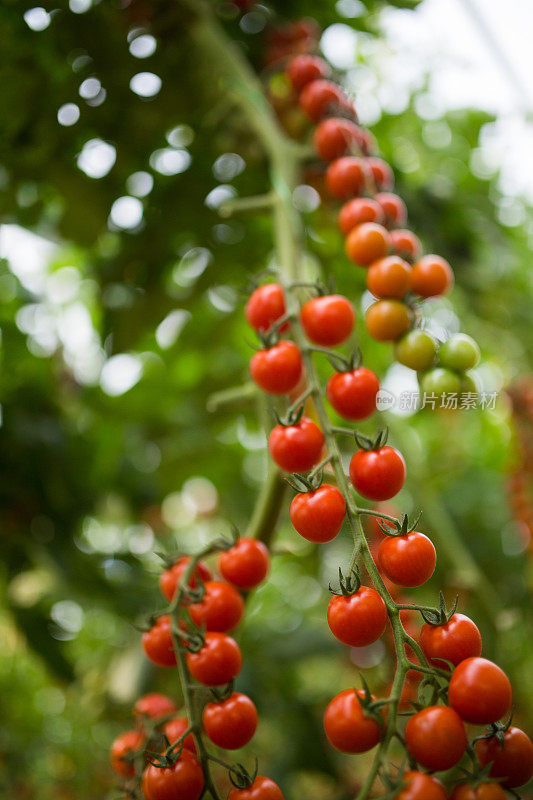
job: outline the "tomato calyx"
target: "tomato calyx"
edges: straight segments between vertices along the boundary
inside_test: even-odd
[[[359,673],[360,680],[362,685],[363,697],[354,686],[353,690],[366,716],[372,718],[377,723],[382,733],[384,729],[384,718],[381,709],[390,703],[390,699],[374,699],[371,693],[368,685],[362,673]]]
[[[497,721],[490,724],[483,733],[473,739],[472,746],[475,746],[476,743],[481,740],[494,738],[498,741],[503,751],[505,744],[505,739],[504,735],[511,726],[514,714],[514,708],[510,714],[509,719],[505,722]]]
[[[232,694],[234,690],[234,680],[232,680],[224,686],[220,687],[211,687],[210,692],[214,702],[221,703],[228,699]]]
[[[284,427],[290,427],[299,423],[303,417],[305,408],[303,403],[299,403],[296,407],[292,406],[289,407],[285,415],[281,416],[276,410],[273,411],[273,415],[277,423],[278,424]]]
[[[403,514],[401,521],[397,520],[391,521],[376,519],[376,523],[382,532],[387,536],[394,537],[401,536],[405,536],[414,531],[418,524],[423,513],[421,510],[413,523],[409,523],[409,518],[407,514]]]
[[[340,566],[338,570],[339,578],[340,591],[335,591],[332,587],[331,582],[329,585],[329,590],[332,595],[337,596],[343,596],[348,597],[358,592],[362,585],[358,568],[356,564],[347,576],[344,575]]]
[[[375,438],[373,439],[362,434],[355,430],[353,432],[353,436],[359,449],[367,451],[374,451],[384,447],[388,439],[389,429],[387,427],[378,431],[378,432]]]
[[[342,373],[352,372],[362,366],[362,354],[360,348],[356,346],[349,357],[342,356],[342,355],[332,351],[332,352],[327,353],[327,359],[335,371]]]
[[[322,485],[322,469],[315,473],[314,470],[306,476],[299,473],[295,473],[285,478],[286,481],[292,489],[299,493],[310,493],[315,491]]]
[[[425,622],[430,625],[435,627],[449,623],[456,611],[458,606],[459,596],[456,596],[452,609],[448,612],[446,605],[445,599],[441,590],[439,597],[440,597],[439,609],[420,609],[420,612]]]
[[[252,786],[258,774],[258,759],[255,757],[255,764],[253,772],[249,773],[247,769],[240,762],[228,768],[228,776],[233,786],[239,790],[246,789]]]

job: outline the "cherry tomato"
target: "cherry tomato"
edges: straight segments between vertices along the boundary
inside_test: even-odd
[[[397,256],[388,256],[372,263],[370,266],[366,276],[367,288],[373,295],[379,298],[403,298],[410,288],[411,282],[411,266],[405,261]]]
[[[205,643],[199,651],[194,653],[188,652],[186,657],[188,668],[191,674],[199,683],[209,686],[219,686],[227,684],[240,673],[242,665],[242,655],[239,647],[235,640],[224,633],[214,632],[206,632],[205,637]]]
[[[345,248],[348,258],[355,263],[360,265],[367,266],[373,262],[383,258],[388,254],[391,245],[390,234],[383,226],[376,223],[368,222],[357,226],[350,231],[346,239]]]
[[[506,800],[507,794],[498,783],[483,783],[476,786],[472,786],[468,784],[462,784],[454,788],[450,796],[450,800]]]
[[[116,737],[111,746],[110,751],[110,759],[113,770],[120,775],[127,778],[135,776],[135,766],[133,762],[133,756],[142,746],[144,742],[144,736],[139,730],[128,730]]]
[[[171,631],[171,618],[167,615],[160,616],[150,630],[142,634],[142,645],[146,655],[152,662],[161,667],[171,667],[176,666],[176,656]]]
[[[299,93],[309,82],[322,78],[328,77],[331,71],[329,65],[322,59],[313,55],[301,54],[293,57],[289,62],[286,69],[286,73],[290,80],[294,91]]]
[[[269,348],[256,352],[251,359],[250,366],[251,377],[258,386],[266,392],[275,395],[288,394],[296,387],[301,378],[303,370],[303,364],[301,352],[293,342],[284,340]]]
[[[359,367],[352,371],[335,373],[330,378],[327,385],[327,397],[333,408],[344,418],[350,420],[361,420],[370,416],[376,409],[376,397],[379,390],[379,379],[372,371],[364,367]]]
[[[320,158],[325,161],[330,161],[348,154],[354,150],[360,149],[362,144],[361,128],[352,121],[342,118],[329,118],[320,122],[316,127],[313,139],[315,149]]]
[[[184,749],[179,758],[172,767],[161,768],[151,765],[147,766],[143,774],[142,785],[143,792],[147,800],[198,800],[202,794],[204,786],[204,775],[198,760],[189,750]]]
[[[447,369],[441,367],[437,367],[425,373],[422,378],[420,383],[422,394],[429,395],[435,395],[439,397],[443,395],[454,394],[458,394],[461,390],[461,381],[457,374]]]
[[[205,583],[205,593],[203,598],[200,602],[189,605],[189,612],[194,623],[201,628],[204,624],[207,631],[228,632],[237,626],[241,620],[244,613],[244,602],[238,591],[231,584],[221,581],[210,581]]]
[[[418,712],[408,719],[405,731],[407,747],[415,759],[423,766],[432,771],[446,770],[457,764],[461,759],[465,751],[467,743],[465,728],[460,716],[451,708],[444,706],[430,706]]]
[[[222,702],[211,702],[206,705],[203,712],[203,726],[206,734],[214,744],[224,749],[234,750],[245,746],[252,738],[257,728],[258,718],[256,707],[249,697],[241,693],[235,692]]]
[[[366,451],[361,449],[355,453],[351,460],[349,469],[351,482],[358,493],[367,499],[376,500],[388,500],[397,494],[404,484],[406,472],[405,462],[400,452],[388,445],[374,450]]]
[[[391,167],[383,159],[375,157],[368,157],[366,163],[370,169],[377,191],[393,189],[394,181],[394,176]]]
[[[456,666],[467,658],[480,656],[482,648],[482,639],[478,628],[470,618],[460,613],[454,613],[448,622],[440,625],[433,625],[426,623],[422,626],[419,640],[421,648],[428,659],[433,665],[448,670],[447,660]]]
[[[454,278],[452,268],[446,260],[436,255],[426,255],[414,264],[412,275],[412,288],[415,293],[425,298],[444,294],[450,290],[453,284]]]
[[[394,252],[402,257],[413,258],[418,258],[422,249],[421,243],[417,236],[409,230],[405,229],[395,229],[390,232],[391,246]]]
[[[182,576],[186,570],[190,560],[189,556],[183,556],[171,567],[162,572],[159,578],[159,586],[162,593],[170,602],[173,598]],[[212,578],[212,574],[209,568],[204,562],[200,561],[197,564],[189,582],[189,586],[195,587],[198,579],[204,582]]]
[[[386,217],[388,224],[395,226],[400,226],[405,224],[407,220],[407,209],[403,200],[395,194],[386,192],[381,192],[376,194],[374,199],[382,208]]]
[[[324,437],[321,431],[315,423],[305,416],[298,422],[290,426],[276,425],[271,432],[269,438],[269,449],[271,457],[278,466],[287,472],[307,472],[319,462],[324,445]]]
[[[417,771],[407,771],[401,781],[407,785],[395,796],[396,800],[447,800],[447,795],[443,785],[439,780],[425,773]]]
[[[384,299],[378,301],[370,306],[367,311],[365,317],[366,328],[371,336],[378,341],[388,342],[395,341],[400,338],[408,331],[411,324],[411,313],[408,307],[401,301],[394,299]]]
[[[171,745],[180,739],[180,738],[190,726],[189,720],[185,717],[175,717],[167,722],[163,727],[162,731],[169,741]],[[183,741],[183,746],[196,755],[197,751],[193,735],[190,732]]]
[[[396,360],[400,363],[416,371],[424,371],[430,368],[434,364],[437,351],[436,341],[425,331],[418,329],[413,329],[406,334],[396,343],[394,352]]]
[[[439,351],[439,362],[442,366],[455,371],[462,372],[474,368],[479,361],[480,355],[479,347],[473,338],[465,334],[455,334],[440,346]]]
[[[284,797],[279,787],[271,780],[264,776],[257,776],[250,787],[241,789],[233,788],[228,795],[228,800],[284,800]]]
[[[349,107],[348,99],[340,87],[336,84],[328,80],[318,79],[306,84],[300,94],[298,102],[300,107],[311,120],[317,122],[324,116],[340,109]]]
[[[245,308],[245,314],[248,324],[257,331],[266,331],[278,320],[285,315],[286,311],[285,295],[283,289],[279,284],[273,283],[269,283],[258,287],[250,296]],[[278,329],[282,332],[288,328],[290,324],[286,323]]]
[[[365,175],[364,163],[362,159],[354,156],[344,156],[331,162],[326,171],[326,188],[333,197],[341,199],[348,199],[361,193],[365,185],[366,176]]]
[[[410,587],[417,587],[426,582],[433,574],[436,564],[436,553],[434,545],[428,537],[421,533],[413,531],[407,534],[396,536],[387,536],[380,545],[378,551],[379,567],[388,578],[399,586]]]
[[[346,512],[346,505],[343,495],[336,487],[327,484],[323,484],[315,491],[297,494],[291,502],[290,511],[290,516],[292,523],[299,534],[309,541],[320,543],[328,542],[335,538],[341,529]]]
[[[464,660],[455,668],[449,686],[449,703],[465,721],[478,724],[487,724],[497,721],[509,710],[512,700],[512,690],[510,682],[506,674],[494,663],[486,659],[478,657],[472,657]]]
[[[509,788],[519,787],[527,783],[533,776],[533,744],[527,733],[512,725],[503,734],[503,747],[495,736],[475,742],[476,754],[482,767],[492,764],[489,777],[498,779],[503,778],[502,784]]]
[[[228,550],[220,554],[218,562],[219,569],[223,577],[232,584],[243,590],[248,590],[253,588],[263,581],[268,573],[270,564],[270,559],[267,547],[261,541],[251,538],[241,537],[235,545]]]
[[[334,636],[346,645],[357,647],[367,646],[378,640],[385,630],[388,618],[386,605],[377,591],[371,587],[361,586],[357,592],[348,596],[342,595],[333,595],[328,604],[327,616],[328,624]]]
[[[338,224],[342,233],[347,236],[353,228],[363,223],[370,222],[382,224],[384,220],[384,215],[381,206],[373,199],[362,197],[357,197],[350,200],[343,205],[338,216]]]
[[[349,337],[353,329],[355,317],[352,305],[346,298],[340,295],[327,295],[314,298],[305,303],[301,310],[300,319],[307,337],[311,342],[324,346],[332,346],[340,344]]]
[[[346,753],[361,753],[372,749],[380,740],[382,736],[381,728],[376,719],[366,715],[360,701],[365,695],[363,690],[347,689],[335,696],[328,705],[324,716],[324,726],[327,738],[334,748]]]
[[[178,708],[172,699],[163,694],[157,693],[149,693],[139,698],[135,703],[133,709],[134,716],[138,722],[142,723],[143,718],[156,719],[175,713]]]

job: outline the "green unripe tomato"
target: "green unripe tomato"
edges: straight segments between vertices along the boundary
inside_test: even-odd
[[[461,390],[461,380],[458,375],[450,370],[438,367],[425,373],[421,379],[421,392],[427,395],[435,394],[438,397],[444,394],[446,395],[454,393],[460,394]]]
[[[480,351],[478,346],[474,339],[465,334],[456,334],[442,344],[439,350],[439,362],[441,366],[450,369],[460,372],[463,372],[476,366],[480,357]]]
[[[469,399],[473,399],[473,395],[477,397],[479,390],[477,385],[473,377],[468,374],[466,374],[461,377],[461,397],[466,394],[470,395]]]
[[[397,342],[394,352],[396,360],[400,363],[416,371],[424,371],[430,368],[434,364],[436,353],[436,343],[432,337],[424,331],[419,329],[413,329],[404,336]]]

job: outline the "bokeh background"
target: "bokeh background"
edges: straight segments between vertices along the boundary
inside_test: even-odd
[[[0,59],[0,323],[2,335],[0,383],[0,654],[0,786],[3,797],[30,800],[117,797],[107,760],[109,742],[130,723],[131,704],[142,691],[157,689],[179,697],[177,676],[152,668],[143,656],[135,623],[141,614],[158,607],[159,553],[197,547],[234,523],[244,529],[266,473],[265,432],[253,401],[212,413],[206,400],[214,393],[246,382],[250,335],[242,319],[243,286],[272,260],[272,232],[269,217],[248,215],[223,220],[216,210],[226,198],[266,192],[269,179],[266,158],[191,35],[189,10],[179,0],[74,0],[34,5],[6,0],[1,5],[2,53]],[[433,603],[441,586],[449,599],[461,592],[461,608],[476,618],[484,635],[486,655],[499,661],[514,678],[518,722],[531,731],[533,717],[530,554],[533,384],[531,359],[533,200],[531,52],[528,39],[533,11],[527,0],[481,0],[291,2],[278,0],[239,16],[226,3],[221,23],[226,35],[240,41],[274,97],[285,127],[304,142],[311,132],[303,119],[283,102],[279,80],[261,65],[264,29],[272,20],[310,15],[323,27],[322,49],[356,97],[362,123],[370,126],[409,206],[410,222],[428,250],[447,257],[456,271],[456,286],[449,299],[428,303],[429,324],[438,336],[461,329],[478,339],[484,355],[476,376],[485,391],[499,393],[494,409],[388,415],[393,439],[406,455],[409,476],[396,504],[401,512],[424,508],[423,530],[434,538],[440,558],[436,575],[415,597]],[[323,742],[321,711],[332,692],[353,684],[362,666],[373,689],[384,690],[392,674],[385,641],[361,652],[335,646],[324,621],[328,582],[350,550],[348,535],[318,550],[295,536],[284,508],[277,534],[271,580],[251,597],[241,636],[246,658],[240,686],[255,699],[263,720],[251,752],[293,798],[348,800],[366,761],[336,757]],[[333,206],[320,201],[320,174],[311,166],[294,198],[306,224],[309,273],[335,276],[339,290],[364,305],[363,277],[344,257]],[[360,324],[357,330],[367,363],[393,388],[412,387],[412,373],[393,364],[390,349],[369,340]]]

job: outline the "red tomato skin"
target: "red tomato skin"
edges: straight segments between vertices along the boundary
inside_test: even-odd
[[[143,734],[138,730],[128,730],[116,737],[111,746],[110,751],[110,760],[112,768],[115,772],[123,777],[128,778],[133,777],[135,773],[135,767],[133,763],[123,759],[127,754],[138,750],[142,747],[144,740]]]
[[[354,326],[355,318],[353,307],[345,297],[338,295],[329,295],[314,298],[305,303],[301,310],[300,319],[307,337],[313,343],[324,346],[332,346],[340,344],[346,340],[351,334]]]
[[[385,218],[382,207],[374,199],[362,197],[356,197],[345,203],[340,210],[338,217],[338,224],[341,231],[346,237],[352,229],[365,222],[371,222],[379,224],[383,224]]]
[[[328,604],[327,616],[329,627],[336,638],[346,645],[357,647],[365,646],[377,641],[385,631],[388,617],[386,605],[377,591],[371,587],[361,586],[358,591],[349,596],[339,595],[333,595]]]
[[[351,460],[349,469],[351,482],[358,493],[368,499],[381,501],[390,499],[398,493],[404,484],[406,471],[405,462],[401,454],[392,447],[385,446],[374,451],[368,451],[360,450],[355,453]]]
[[[388,578],[399,586],[410,587],[417,587],[426,582],[433,574],[436,564],[436,553],[434,545],[428,537],[421,533],[414,531],[408,534],[394,537],[389,536],[381,542],[378,551],[378,559],[380,568]]]
[[[368,157],[366,163],[370,169],[372,177],[378,191],[393,189],[394,181],[394,176],[390,165],[382,159],[377,157]]]
[[[173,700],[165,695],[158,693],[149,693],[137,699],[133,708],[133,714],[137,721],[142,724],[143,718],[155,719],[175,713],[177,711],[177,707]]]
[[[211,702],[206,705],[203,712],[203,726],[207,736],[216,745],[224,749],[233,750],[243,747],[251,740],[257,728],[258,718],[256,707],[249,697],[241,693],[233,692],[230,697],[222,702]]]
[[[218,562],[218,567],[223,577],[230,583],[242,590],[252,589],[264,580],[268,573],[270,565],[270,558],[268,550],[264,543],[252,538],[242,537],[234,546],[220,554]]]
[[[303,362],[300,350],[292,341],[283,340],[270,348],[256,352],[253,356],[250,363],[250,371],[252,379],[265,392],[275,395],[289,394],[297,385],[301,378],[303,370]]]
[[[365,715],[359,699],[364,697],[363,690],[348,689],[341,692],[332,699],[326,709],[324,717],[324,726],[327,738],[332,746],[344,753],[362,753],[371,749],[381,740],[381,730],[377,721],[371,717]]]
[[[328,167],[326,173],[326,186],[329,192],[333,197],[341,199],[348,199],[356,196],[361,193],[365,185],[366,178],[363,160],[360,158],[352,156],[345,156],[332,161]]]
[[[231,584],[221,581],[208,581],[205,585],[205,594],[201,602],[189,605],[189,612],[194,623],[201,628],[204,623],[207,631],[226,632],[230,631],[238,625],[244,615],[244,602],[238,591]]]
[[[386,257],[389,251],[391,242],[389,231],[381,225],[369,222],[357,226],[350,231],[345,242],[345,252],[349,259],[355,263],[363,267],[368,267],[371,263]]]
[[[273,283],[269,283],[261,286],[252,292],[245,307],[245,316],[248,323],[251,327],[257,331],[266,331],[278,320],[286,314],[286,306],[285,297],[283,289],[279,284]],[[279,328],[281,333],[290,326],[286,323]]]
[[[147,800],[198,800],[203,791],[204,783],[204,777],[200,764],[193,754],[184,748],[178,761],[171,767],[159,768],[149,764],[144,771],[142,782],[143,792]]]
[[[422,627],[419,640],[421,648],[432,665],[448,670],[447,660],[456,666],[467,658],[480,656],[482,648],[482,639],[479,630],[473,621],[465,615],[456,612],[451,618],[449,622],[442,625],[435,626],[425,623]]]
[[[269,435],[269,449],[271,457],[280,468],[287,472],[306,472],[312,469],[320,460],[324,445],[324,436],[316,424],[308,418],[304,417],[297,423],[289,426],[276,425]]]
[[[200,683],[207,686],[218,686],[225,685],[238,676],[242,667],[242,655],[239,647],[235,640],[223,633],[209,632],[205,636],[205,644],[197,653],[187,653],[186,659],[189,671],[194,678]]]
[[[506,674],[494,663],[486,659],[478,657],[464,659],[455,669],[449,684],[449,703],[465,721],[477,724],[488,724],[496,721],[503,717],[510,708],[512,700],[512,690],[510,682]]]
[[[375,200],[382,208],[388,223],[394,226],[402,226],[406,224],[407,218],[407,209],[403,200],[396,194],[385,192],[375,194]]]
[[[349,372],[336,373],[330,377],[326,390],[328,399],[333,408],[344,418],[350,420],[364,420],[376,411],[376,397],[380,387],[378,376],[370,370],[362,366]]]
[[[173,599],[176,589],[187,566],[190,560],[189,556],[182,556],[174,565],[162,572],[159,578],[159,586],[162,593],[170,602]],[[205,581],[212,579],[212,574],[210,569],[204,562],[200,561],[197,565],[189,582],[189,586],[195,587],[198,579]]]
[[[480,740],[475,745],[477,758],[483,768],[492,762],[490,773],[490,778],[503,779],[502,784],[508,788],[515,788],[525,785],[533,776],[533,744],[527,733],[512,725],[504,734],[504,742],[503,749],[496,737]]]
[[[319,157],[325,161],[331,161],[361,148],[362,140],[360,128],[352,121],[342,118],[329,118],[320,122],[317,126],[314,133],[313,140],[315,149]]]
[[[297,494],[291,502],[290,511],[291,522],[299,534],[309,541],[317,543],[329,542],[335,538],[341,530],[346,512],[346,505],[343,495],[336,487],[323,483],[316,491]]]
[[[250,787],[243,789],[232,788],[228,796],[228,800],[285,800],[281,790],[272,780],[264,776],[257,776]]]
[[[289,62],[286,69],[286,73],[290,81],[295,92],[299,93],[307,84],[314,80],[328,77],[331,71],[328,64],[322,59],[312,55],[300,54],[293,57]]]
[[[163,727],[162,732],[166,735],[171,745],[175,742],[183,735],[190,725],[189,720],[185,717],[175,717],[167,722]],[[193,735],[190,732],[183,741],[183,747],[187,749],[191,752],[196,755],[197,750]]]
[[[439,780],[425,773],[417,771],[408,771],[403,775],[403,780],[407,785],[395,796],[396,800],[447,800],[447,795],[443,785]]]
[[[177,663],[171,631],[171,618],[167,615],[162,615],[156,622],[149,631],[143,632],[142,641],[142,645],[146,655],[152,662],[161,667],[174,667]]]
[[[409,230],[405,229],[395,229],[390,231],[391,244],[394,252],[401,256],[412,258],[418,258],[421,252],[422,248],[421,242],[415,234]]]
[[[462,784],[454,788],[450,796],[450,800],[506,800],[507,796],[505,792],[499,784],[495,783],[483,783],[474,788],[468,784]]]
[[[334,83],[328,80],[320,79],[312,81],[305,85],[300,95],[298,100],[300,107],[304,112],[312,121],[317,122],[327,114],[334,112],[340,108],[348,106],[348,101],[343,91]]]
[[[436,255],[426,255],[414,264],[412,274],[412,288],[414,292],[425,298],[445,294],[452,288],[454,280],[453,270],[447,261],[441,257]]]
[[[392,298],[401,299],[406,295],[410,288],[412,270],[409,264],[397,256],[389,256],[374,262],[370,265],[366,277],[368,290],[377,298]]]
[[[407,746],[410,752],[421,765],[432,771],[439,771],[449,769],[460,761],[466,749],[467,741],[464,725],[460,717],[453,709],[446,706],[430,706],[418,712],[409,718],[405,731]]]

